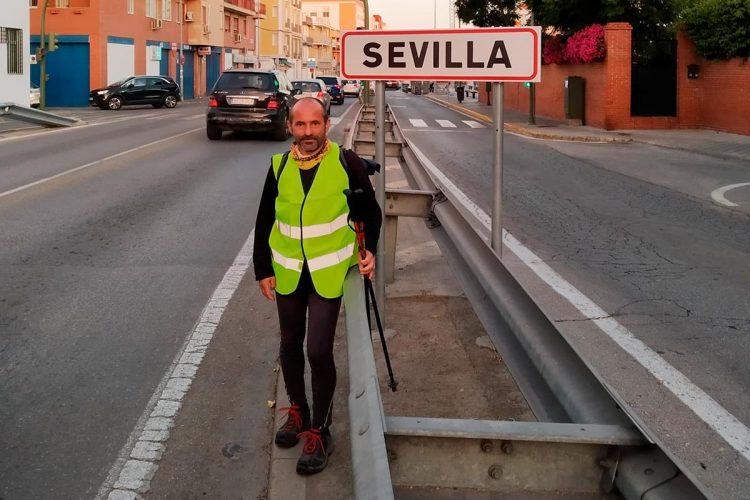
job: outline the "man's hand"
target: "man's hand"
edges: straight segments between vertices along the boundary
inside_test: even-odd
[[[262,293],[264,297],[271,301],[275,301],[275,296],[276,278],[273,276],[259,280],[259,285]]]
[[[372,280],[374,278],[375,264],[375,257],[370,251],[366,251],[365,257],[363,259],[359,253],[358,256],[358,265],[360,274]]]

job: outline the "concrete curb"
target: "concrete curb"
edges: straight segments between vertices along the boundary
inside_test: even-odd
[[[540,139],[559,140],[586,142],[597,142],[628,143],[633,142],[633,138],[606,136],[576,135],[571,135],[559,134],[537,130],[517,123],[505,123],[504,127],[507,131],[521,135]],[[466,108],[460,105],[452,103],[436,97],[425,95],[424,97],[432,101],[456,111],[487,123],[492,123],[492,118],[484,114]]]

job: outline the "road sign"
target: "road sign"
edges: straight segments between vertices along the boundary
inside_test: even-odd
[[[388,80],[419,80],[524,81],[540,81],[541,71],[541,27],[510,27],[506,28],[481,28],[446,30],[428,30],[392,31],[388,30],[346,31],[341,38],[343,76],[350,79]]]
[[[310,69],[316,68],[316,60],[312,58],[309,58],[307,62],[307,67]]]
[[[171,51],[176,52],[178,49],[178,44],[176,42],[172,42],[171,45]]]

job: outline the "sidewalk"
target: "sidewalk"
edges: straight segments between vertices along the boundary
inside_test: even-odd
[[[635,142],[654,145],[660,147],[686,151],[730,160],[750,162],[750,136],[740,135],[701,129],[645,130],[618,130],[612,131],[586,126],[571,126],[560,120],[537,116],[535,125],[529,124],[529,114],[506,108],[504,112],[505,131],[542,139],[599,142]],[[424,97],[483,121],[492,123],[492,107],[473,98],[467,98],[460,105],[454,94],[442,95],[424,94]]]

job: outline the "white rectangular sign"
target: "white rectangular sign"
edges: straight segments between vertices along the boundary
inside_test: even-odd
[[[541,71],[541,27],[509,27],[505,28],[480,28],[445,30],[374,30],[346,31],[341,38],[342,56],[342,73],[345,78],[376,80],[445,80],[510,81],[540,81]]]

